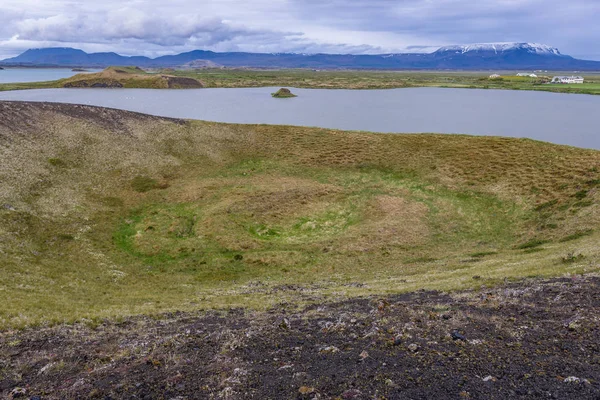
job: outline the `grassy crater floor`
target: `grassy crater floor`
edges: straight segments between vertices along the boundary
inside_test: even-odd
[[[391,135],[283,126],[237,125],[167,119],[108,109],[74,105],[0,102],[0,271],[1,329],[82,321],[93,324],[105,318],[117,319],[133,315],[243,306],[260,311],[285,301],[301,305],[361,296],[393,294],[421,289],[452,290],[493,285],[513,279],[587,273],[598,271],[600,152],[519,139],[449,135]]]

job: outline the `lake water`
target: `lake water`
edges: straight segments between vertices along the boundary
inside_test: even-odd
[[[82,72],[74,72],[70,69],[62,68],[7,68],[0,71],[0,83],[12,83],[35,82],[51,81],[70,77]],[[100,70],[88,70],[88,72],[96,72]]]
[[[425,132],[524,137],[574,146],[600,149],[600,96],[549,93],[545,92],[433,88],[416,88],[381,90],[339,90],[291,89],[299,97],[287,99],[274,99],[269,95],[278,88],[242,88],[236,89],[151,90],[139,89],[54,89],[0,92],[0,100],[46,101],[95,105],[122,109],[162,116],[237,123],[283,124],[392,133],[416,133]]]

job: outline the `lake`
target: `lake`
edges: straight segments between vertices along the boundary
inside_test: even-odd
[[[70,77],[83,72],[74,72],[70,69],[64,68],[7,68],[0,71],[0,83],[12,83],[35,82],[51,81]],[[89,70],[86,72],[97,72],[101,70]]]
[[[269,94],[279,88],[241,88],[229,89],[153,90],[139,89],[52,89],[0,92],[0,100],[50,101],[104,106],[162,116],[235,123],[283,124],[391,133],[419,133],[424,132],[523,137],[581,147],[600,149],[600,96],[523,91],[431,88],[415,88],[380,90],[359,90],[291,89],[299,97],[286,99],[274,99]]]

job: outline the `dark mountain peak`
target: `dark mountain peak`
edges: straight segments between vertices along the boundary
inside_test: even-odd
[[[600,62],[579,60],[562,54],[555,48],[540,43],[486,43],[463,45],[445,46],[432,53],[403,53],[368,55],[338,54],[262,53],[231,52],[219,53],[199,49],[179,54],[163,56],[153,59],[141,56],[127,57],[112,52],[88,54],[81,50],[69,48],[57,48],[31,49],[16,57],[2,61],[4,65],[90,67],[104,67],[113,65],[151,67],[174,67],[183,66],[196,60],[204,60],[207,65],[212,65],[207,61],[227,67],[283,68],[356,69],[464,69],[470,70],[481,69],[491,70],[506,69],[588,70],[600,70]]]
[[[67,47],[50,47],[46,48],[37,48],[29,49],[22,54],[51,54],[55,55],[60,54],[87,54],[83,50]]]

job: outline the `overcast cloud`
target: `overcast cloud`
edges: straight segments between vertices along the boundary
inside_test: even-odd
[[[122,54],[156,56],[197,49],[205,49],[217,51],[366,53],[411,52],[430,52],[443,45],[488,42],[538,42],[558,47],[562,52],[580,58],[600,60],[600,1],[596,0],[387,0],[269,0],[106,0],[100,1],[70,0],[0,0],[0,59],[16,55],[29,48],[57,46],[81,48],[86,51],[115,51]]]

